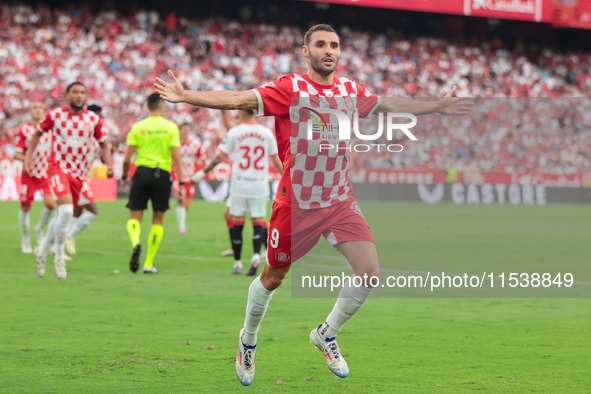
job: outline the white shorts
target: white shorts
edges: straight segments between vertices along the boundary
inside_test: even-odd
[[[230,203],[230,215],[241,217],[246,215],[246,213],[250,213],[250,218],[266,218],[267,214],[267,197],[253,198],[249,198],[233,196],[229,199]]]
[[[228,207],[228,209],[231,205],[231,194],[228,194],[228,197],[226,203],[226,207]]]

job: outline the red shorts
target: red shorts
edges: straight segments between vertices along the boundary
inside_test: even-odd
[[[47,178],[39,178],[33,177],[23,174],[21,177],[21,199],[20,197],[21,206],[26,206],[31,205],[34,200],[35,193],[39,190],[43,190],[43,195],[50,195],[51,193],[48,180]]]
[[[185,200],[193,200],[195,193],[195,184],[191,182],[187,182],[186,184],[185,182]],[[174,180],[172,188],[174,194],[178,197],[179,191],[179,185],[178,181]]]
[[[55,168],[49,171],[49,182],[51,190],[51,193],[55,199],[57,199],[66,195],[71,194],[72,196],[74,208],[80,208],[94,201],[93,194],[88,182],[81,180],[63,172],[60,168]]]
[[[304,210],[280,205],[274,202],[269,228],[267,261],[271,267],[277,268],[288,266],[305,255],[315,246],[322,235],[334,246],[338,243],[352,241],[367,241],[375,243],[373,234],[355,199],[349,199],[341,203],[327,208]]]

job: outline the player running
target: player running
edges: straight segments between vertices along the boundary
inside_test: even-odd
[[[48,160],[51,153],[51,134],[47,133],[39,141],[32,156],[32,163],[29,171],[24,166],[21,178],[21,208],[19,211],[19,222],[21,230],[21,251],[24,253],[33,253],[29,232],[30,226],[30,213],[31,205],[34,200],[35,193],[39,190],[43,190],[44,205],[39,222],[34,228],[37,238],[37,244],[40,245],[44,237],[44,229],[49,222],[53,211],[56,205],[55,201],[51,194],[47,177]],[[28,110],[31,117],[31,121],[22,126],[18,132],[16,137],[15,150],[15,159],[19,160],[24,162],[27,151],[32,137],[35,133],[37,126],[43,119],[43,105],[39,102],[33,102]]]
[[[92,141],[96,140],[100,145],[104,161],[107,166],[107,174],[109,178],[113,177],[113,170],[111,164],[111,153],[109,145],[106,141],[107,136],[103,129],[103,124],[99,116],[84,108],[87,98],[87,89],[81,82],[72,82],[66,89],[66,96],[67,106],[54,109],[48,112],[31,139],[25,162],[25,166],[29,172],[33,168],[32,155],[43,134],[51,132],[52,136],[52,151],[49,159],[48,176],[52,195],[57,199],[57,214],[51,222],[46,236],[43,242],[36,252],[38,277],[44,276],[46,257],[50,247],[55,241],[56,249],[54,260],[54,265],[56,276],[64,280],[67,276],[64,254],[68,223],[74,212],[74,206],[81,206],[86,204],[84,199],[85,187],[85,169],[88,165],[88,161],[94,158]]]
[[[290,269],[290,265],[306,254],[317,242],[322,234],[347,259],[354,272],[354,277],[379,277],[379,265],[373,235],[353,195],[348,176],[350,139],[338,140],[338,149],[319,149],[324,137],[332,137],[329,132],[342,111],[350,119],[356,109],[360,118],[376,113],[410,113],[416,115],[435,113],[450,115],[461,115],[469,112],[473,104],[466,98],[453,98],[454,89],[439,101],[418,101],[396,98],[383,98],[371,93],[351,79],[334,76],[340,55],[339,37],[331,26],[323,24],[310,27],[304,38],[302,53],[308,63],[308,73],[287,75],[256,89],[238,92],[228,91],[194,92],[184,90],[172,71],[168,72],[171,83],[156,78],[155,89],[165,99],[172,102],[185,102],[196,106],[220,109],[254,109],[257,115],[275,116],[275,130],[280,156],[287,170],[281,178],[270,221],[268,258],[260,276],[253,281],[249,289],[244,326],[240,333],[235,369],[239,381],[244,385],[250,385],[254,379],[257,333],[275,289],[279,287]],[[343,326],[363,305],[373,290],[368,282],[357,288],[350,280],[345,283],[332,310],[323,323],[311,331],[310,340],[323,354],[330,370],[339,377],[348,377],[349,369],[336,342],[336,335]],[[321,117],[325,127],[308,138],[308,122],[312,108],[328,110],[332,109],[333,116]]]
[[[230,185],[230,214],[232,218],[233,225],[231,230],[232,246],[234,253],[234,274],[242,274],[241,252],[242,248],[242,235],[246,213],[250,214],[253,227],[253,246],[254,252],[247,275],[255,276],[261,259],[260,253],[266,226],[267,201],[269,197],[269,157],[279,172],[283,174],[283,166],[278,157],[277,145],[271,130],[257,123],[252,110],[240,110],[238,114],[240,124],[230,129],[222,143],[217,147],[220,151],[206,167],[193,176],[192,180],[197,183],[210,171],[227,157],[233,157],[232,174]]]
[[[80,203],[85,205],[81,206],[75,203],[74,206],[74,213],[69,222],[68,226],[65,246],[66,250],[72,257],[76,257],[76,246],[75,242],[77,235],[89,226],[98,216],[98,207],[95,201],[90,185],[90,173],[94,160],[100,153],[100,146],[94,138],[91,142],[92,147],[89,151],[88,156],[84,170],[84,176],[85,180],[81,192]],[[87,109],[97,114],[102,120],[102,108],[95,104],[87,106]],[[55,255],[55,245],[50,249],[50,253]],[[66,254],[64,254],[65,261],[73,259]],[[86,212],[82,212],[86,209]]]
[[[133,177],[127,207],[130,211],[129,218],[126,226],[133,249],[129,264],[130,270],[134,273],[138,271],[141,252],[140,236],[143,212],[147,207],[148,200],[151,200],[153,212],[151,232],[148,237],[148,255],[144,263],[143,270],[144,274],[154,274],[158,272],[153,262],[163,237],[163,221],[165,213],[169,208],[169,201],[172,184],[172,178],[170,174],[172,165],[176,167],[179,179],[184,179],[183,169],[179,150],[180,144],[179,128],[176,124],[162,117],[166,103],[155,93],[148,97],[147,104],[150,115],[143,120],[134,124],[127,136],[127,148],[123,163],[122,181],[126,182],[132,156],[136,155],[135,162],[137,169]],[[178,198],[179,204],[183,205],[185,182],[179,182],[180,192]]]
[[[204,156],[202,149],[202,145],[199,139],[191,134],[191,124],[185,123],[179,127],[180,137],[180,152],[183,169],[183,181],[185,184],[185,195],[182,203],[179,202],[176,211],[176,216],[180,235],[186,235],[186,215],[190,208],[195,194],[195,183],[191,182],[191,177],[195,174],[200,158]],[[173,178],[173,191],[178,199],[179,191],[179,180],[176,168],[173,168],[172,174]]]

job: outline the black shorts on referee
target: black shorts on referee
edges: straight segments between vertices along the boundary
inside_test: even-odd
[[[170,173],[159,168],[152,168],[139,166],[132,179],[129,200],[127,207],[131,210],[146,210],[148,200],[152,200],[152,207],[154,211],[167,211],[169,208],[169,201],[171,194],[172,180]]]

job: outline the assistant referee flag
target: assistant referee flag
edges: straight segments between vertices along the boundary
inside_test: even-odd
[[[145,167],[154,168],[158,165],[163,170],[170,172],[172,167],[172,158],[171,147],[180,147],[180,136],[178,127],[175,123],[160,116],[150,116],[143,120],[134,124],[131,129],[127,137],[127,144],[137,147],[135,163],[136,167]]]

